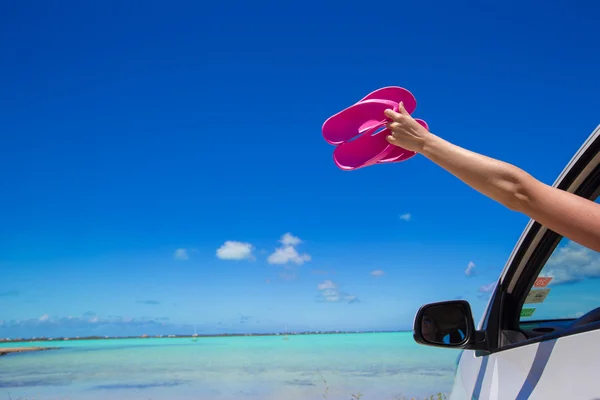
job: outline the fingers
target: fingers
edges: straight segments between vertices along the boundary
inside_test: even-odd
[[[397,122],[391,122],[387,124],[386,123],[386,127],[391,130],[393,131],[396,130],[401,129],[401,125]]]
[[[394,136],[390,135],[386,136],[386,138],[387,142],[393,145],[399,146],[399,142],[398,141]]]
[[[389,109],[384,111],[385,116],[395,121],[399,121],[401,119],[405,116],[410,116],[410,115],[406,110],[404,106],[403,102],[400,102],[398,108],[398,112],[394,112],[394,111]]]
[[[402,115],[406,116],[410,116],[410,115],[406,110],[402,101],[401,103],[400,101],[399,106],[399,113]]]
[[[389,118],[395,121],[399,120],[402,116],[402,115],[390,109],[388,109],[384,111],[384,115]]]

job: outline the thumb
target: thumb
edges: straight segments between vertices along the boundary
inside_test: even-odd
[[[399,104],[398,108],[398,112],[403,115],[408,116],[410,115],[406,110],[402,101]]]

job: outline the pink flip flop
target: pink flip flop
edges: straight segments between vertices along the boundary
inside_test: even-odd
[[[389,130],[385,126],[389,121],[383,112],[387,109],[398,110],[398,103],[403,102],[405,109],[411,114],[416,108],[416,98],[406,89],[392,86],[382,88],[370,93],[358,102],[327,119],[323,125],[322,130],[323,136],[328,143],[337,145],[333,155],[334,162],[340,169],[351,170],[371,165],[404,161],[414,156],[416,153],[389,144],[386,139],[389,134]],[[427,124],[422,120],[416,120],[422,125],[428,129]]]
[[[416,107],[416,100],[413,94],[409,91],[407,89],[395,86],[391,86],[387,87],[381,88],[370,93],[359,101],[360,102],[365,100],[374,99],[384,99],[392,101],[396,103],[403,102],[406,110],[411,114],[415,111]]]
[[[342,143],[335,148],[333,152],[334,163],[341,169],[346,170],[350,170],[374,164],[383,159],[390,159],[394,150],[387,141],[386,137],[389,133],[389,129],[380,130],[381,126],[375,126],[363,132],[361,136],[349,142]]]
[[[347,108],[326,120],[322,128],[323,137],[330,144],[337,145],[348,142],[370,129],[376,128],[384,126],[387,120],[383,112],[388,109],[398,110],[398,104],[392,101],[380,99],[369,99],[357,103]]]
[[[377,124],[388,122],[387,119],[383,113],[384,110],[393,107],[387,107],[381,108],[373,105],[364,107],[358,104],[374,101],[378,102],[383,101],[390,105],[395,103],[396,107],[393,111],[397,111],[397,105],[402,101],[405,108],[411,115],[416,108],[416,100],[413,94],[406,89],[394,86],[389,86],[373,91],[353,105],[339,112],[326,120],[322,128],[322,132],[325,140],[331,144],[336,145],[349,140]],[[361,122],[356,126],[351,126],[352,121]],[[344,129],[350,129],[348,130],[344,132]],[[367,117],[371,117],[370,121]]]
[[[373,128],[366,131],[356,139],[339,145],[335,148],[333,154],[334,162],[340,169],[349,170],[360,168],[376,164],[392,163],[405,161],[415,156],[417,153],[397,146],[391,145],[387,142],[386,138],[390,133],[387,128],[377,133],[377,128]],[[414,119],[427,129],[429,129],[427,123],[420,119]]]

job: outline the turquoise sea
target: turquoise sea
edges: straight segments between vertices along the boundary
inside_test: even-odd
[[[57,346],[60,350],[12,354],[0,357],[0,399],[59,399],[88,400],[137,399],[168,400],[191,399],[224,400],[305,400],[314,399],[349,400],[353,394],[363,393],[361,400],[389,400],[409,396],[425,396],[440,392],[448,393],[451,388],[457,351],[424,347],[414,343],[411,333],[371,333],[364,334],[307,335],[291,336],[285,341],[282,336],[266,336],[199,338],[195,341],[189,338],[127,339],[28,343],[27,346]],[[23,347],[24,343],[3,343],[2,347]]]

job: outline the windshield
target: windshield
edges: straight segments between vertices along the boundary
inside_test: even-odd
[[[575,319],[600,306],[600,253],[593,251],[563,237],[539,274],[521,310],[521,321],[571,319]],[[597,204],[600,199],[596,199]]]

